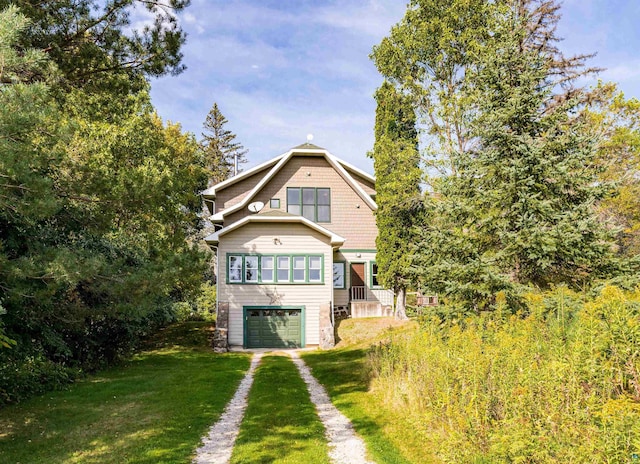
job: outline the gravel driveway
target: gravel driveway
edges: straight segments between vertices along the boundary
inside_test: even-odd
[[[325,390],[312,375],[309,369],[296,351],[288,351],[308,389],[311,401],[315,404],[318,415],[325,428],[325,435],[330,449],[329,456],[334,464],[375,464],[366,459],[366,450],[363,440],[356,435],[351,423],[331,402]],[[197,449],[196,457],[193,462],[197,464],[229,464],[233,449],[247,405],[247,400],[253,381],[254,373],[262,358],[262,353],[255,353],[252,359],[250,367],[234,396],[218,421],[211,428],[207,437],[203,438],[203,445]]]

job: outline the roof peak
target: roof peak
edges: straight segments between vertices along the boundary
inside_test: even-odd
[[[310,143],[306,142],[298,146],[292,148],[292,150],[304,149],[319,150],[326,151],[326,149]]]

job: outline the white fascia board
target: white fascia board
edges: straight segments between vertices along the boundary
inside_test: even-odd
[[[223,216],[238,211],[250,203],[254,197],[264,186],[288,161],[292,157],[294,153],[309,154],[321,154],[336,170],[347,183],[351,185],[358,194],[368,205],[374,212],[377,208],[377,204],[373,200],[351,176],[342,165],[339,159],[326,150],[322,149],[293,149],[288,152],[280,156],[277,164],[269,172],[249,193],[242,201],[220,213],[223,221]]]
[[[268,167],[270,165],[276,164],[282,157],[286,155],[285,153],[260,164],[246,171],[241,172],[237,175],[223,181],[202,191],[201,195],[208,198],[215,198],[217,191],[227,187]]]
[[[301,216],[265,216],[256,215],[252,216],[248,216],[206,237],[205,240],[208,243],[218,243],[221,236],[226,234],[249,223],[300,223],[328,237],[332,246],[339,246],[344,244],[345,239],[329,230]]]
[[[340,160],[329,152],[327,152],[327,159],[334,167],[338,172],[354,189],[359,195],[369,206],[373,211],[377,210],[377,205],[375,202],[350,175],[341,164]]]
[[[211,244],[216,245],[218,242],[217,232],[212,234],[211,234],[204,238],[204,240],[207,244]]]
[[[248,194],[243,200],[219,213],[222,218],[227,215],[237,211],[249,204],[253,198],[264,186],[280,169],[290,158],[293,152],[290,151],[278,157],[280,159],[276,164],[260,181]]]
[[[334,155],[334,156],[339,163],[347,169],[354,172],[365,179],[370,181],[375,184],[375,177],[372,175],[343,160],[339,158]]]

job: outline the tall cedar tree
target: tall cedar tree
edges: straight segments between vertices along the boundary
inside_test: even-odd
[[[203,128],[206,130],[202,134],[201,146],[204,153],[206,167],[209,172],[209,186],[217,184],[234,175],[236,163],[239,165],[247,162],[245,156],[247,152],[241,144],[235,141],[236,135],[224,127],[228,121],[219,109],[217,103],[214,104],[207,116]]]
[[[375,145],[372,154],[376,178],[376,200],[378,208],[375,214],[379,233],[376,240],[378,273],[378,279],[385,287],[394,289],[396,296],[396,319],[406,319],[405,305],[406,299],[406,289],[410,282],[409,270],[411,265],[412,246],[415,238],[414,226],[418,219],[420,200],[420,184],[421,174],[415,114],[410,101],[393,87],[389,82],[385,81],[375,94],[377,104],[375,130]]]

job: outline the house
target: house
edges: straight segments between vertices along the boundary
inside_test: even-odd
[[[334,346],[334,315],[341,312],[356,317],[392,315],[393,293],[381,287],[377,281],[375,204],[375,179],[370,175],[339,159],[323,148],[306,143],[279,156],[209,188],[202,193],[216,231],[205,239],[216,254],[218,312],[217,327],[217,344],[248,347],[277,347]]]

